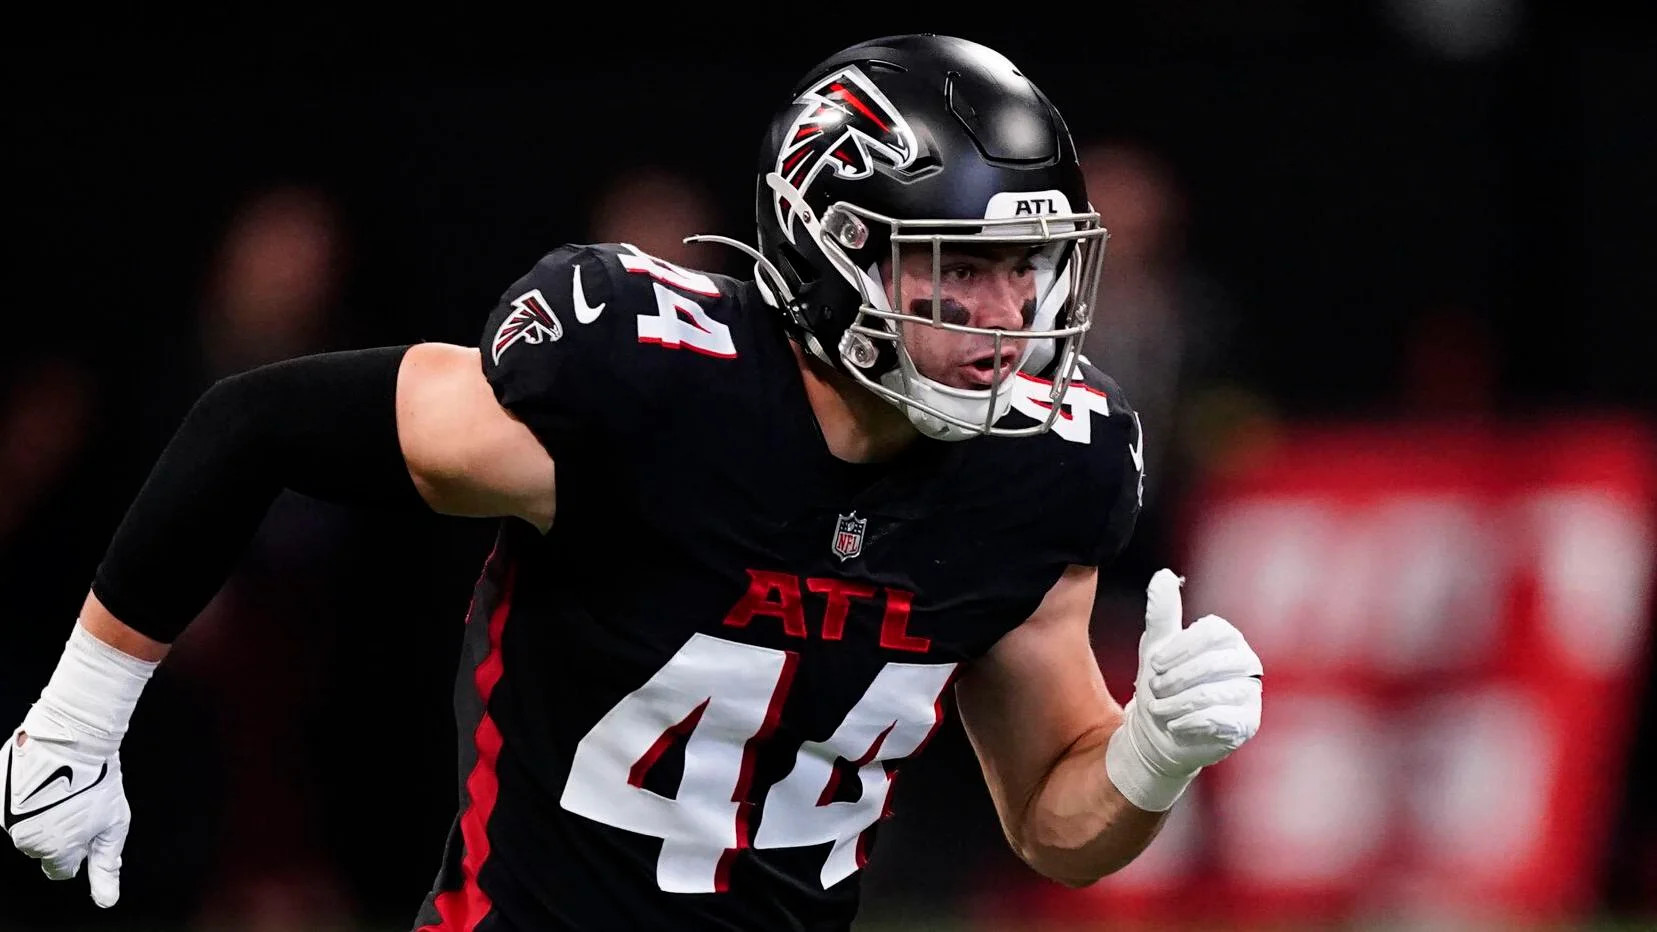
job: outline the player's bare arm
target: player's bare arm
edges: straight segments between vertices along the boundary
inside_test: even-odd
[[[1259,723],[1260,662],[1232,626],[1213,615],[1182,629],[1178,579],[1165,569],[1151,582],[1135,699],[1125,711],[1108,692],[1088,636],[1097,569],[1073,565],[1061,576],[1029,621],[1010,632],[958,682],[957,699],[964,726],[978,756],[1003,829],[1013,849],[1034,869],[1069,886],[1086,886],[1130,863],[1154,837],[1167,811],[1202,767],[1222,758],[1251,737]]]

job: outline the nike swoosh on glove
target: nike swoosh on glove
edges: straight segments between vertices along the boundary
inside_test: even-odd
[[[5,745],[3,796],[0,800],[0,822],[21,853],[41,861],[43,871],[53,881],[74,878],[85,861],[92,899],[101,907],[110,907],[118,900],[121,858],[132,816],[124,791],[119,753],[94,736],[80,734],[71,726],[37,705],[25,717],[22,725]]]
[[[1182,627],[1181,578],[1164,568],[1154,575],[1147,589],[1146,625],[1139,644],[1139,663],[1134,694],[1124,709],[1124,723],[1112,736],[1106,753],[1107,775],[1131,803],[1150,812],[1171,808],[1200,770],[1224,759],[1256,734],[1261,720],[1263,666],[1239,630],[1218,615],[1205,615],[1188,627]]]

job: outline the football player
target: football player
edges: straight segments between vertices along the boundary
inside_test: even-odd
[[[1124,709],[1111,699],[1090,647],[1088,628],[1097,568],[1122,548],[1140,510],[1143,454],[1139,422],[1119,387],[1077,352],[1090,323],[1106,234],[1089,205],[1070,134],[1051,101],[1000,53],[957,38],[913,34],[857,44],[816,65],[782,102],[763,140],[756,178],[757,247],[713,237],[750,255],[755,274],[745,281],[678,267],[623,243],[557,247],[503,291],[474,348],[430,343],[295,358],[221,380],[195,403],[114,534],[57,668],[4,749],[4,830],[56,880],[86,869],[95,902],[115,904],[129,822],[119,750],[136,702],[168,645],[215,593],[278,491],[503,519],[471,604],[457,684],[459,806],[436,880],[412,924],[416,930],[843,929],[855,918],[860,877],[901,765],[922,750],[954,699],[1010,843],[1032,868],[1064,884],[1086,885],[1133,860],[1195,777],[1255,734],[1261,710],[1261,663],[1234,626],[1213,615],[1183,626],[1179,578],[1166,569],[1151,578],[1134,696]]]

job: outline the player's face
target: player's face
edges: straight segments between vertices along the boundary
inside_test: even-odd
[[[1010,378],[1028,341],[1002,338],[998,357],[993,335],[952,331],[930,325],[934,315],[933,254],[929,245],[910,249],[903,254],[895,279],[889,266],[884,269],[889,299],[894,309],[929,322],[900,323],[905,347],[920,374],[945,385],[965,389],[986,389],[996,380]],[[1036,309],[1036,277],[1030,259],[1032,250],[1017,245],[971,248],[947,246],[941,254],[938,287],[941,298],[938,319],[945,323],[1016,332],[1028,328]]]

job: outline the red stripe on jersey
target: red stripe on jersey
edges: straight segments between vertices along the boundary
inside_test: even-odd
[[[1083,389],[1102,398],[1109,398],[1105,391],[1097,387],[1087,384],[1079,378],[1072,378],[1068,387]],[[1024,379],[1042,385],[1050,387],[1054,383],[1050,380],[1022,372],[1018,372],[1015,377]]]
[[[906,759],[912,761],[919,757],[936,734],[945,717],[945,702],[962,671],[961,665],[957,665],[948,676],[934,703],[934,722],[926,734]],[[892,770],[888,775],[888,788],[880,819],[885,820],[893,815],[892,805],[898,779],[902,771]],[[866,830],[859,835],[855,852],[856,862],[860,870],[866,866],[870,854],[871,836]]]
[[[799,660],[799,653],[785,650],[786,658],[760,729],[745,744],[737,784],[731,798],[739,804],[736,823],[737,835],[737,846],[724,852],[716,866],[715,892],[728,892],[731,869],[737,853],[751,845],[750,823],[753,804],[748,798],[753,776],[756,752],[772,735],[780,723],[782,708],[791,689]]]
[[[894,722],[883,730],[874,740],[866,752],[857,759],[848,761],[847,769],[856,774],[874,759],[883,743],[898,723]],[[838,788],[842,770],[837,759],[831,767],[829,778],[816,804],[820,807],[829,806]]]
[[[489,649],[485,658],[475,671],[474,678],[483,712],[474,734],[476,761],[465,782],[469,803],[460,820],[464,853],[461,866],[463,882],[461,890],[440,892],[434,903],[440,917],[440,925],[423,927],[419,932],[473,932],[492,909],[492,901],[479,885],[478,875],[491,853],[486,827],[498,797],[498,776],[496,768],[503,737],[488,711],[489,699],[502,674],[501,635],[510,612],[516,566],[508,564],[499,599],[491,614],[488,625]]]
[[[1051,402],[1037,398],[1029,398],[1030,401],[1045,410],[1052,410],[1053,406]],[[1068,421],[1073,419],[1073,415],[1071,411],[1062,408],[1059,412],[1059,417],[1064,420]]]
[[[666,750],[681,739],[689,736],[695,729],[711,701],[711,697],[699,705],[680,722],[664,731],[647,751],[630,768],[628,783],[634,787],[643,788],[646,777]]]

